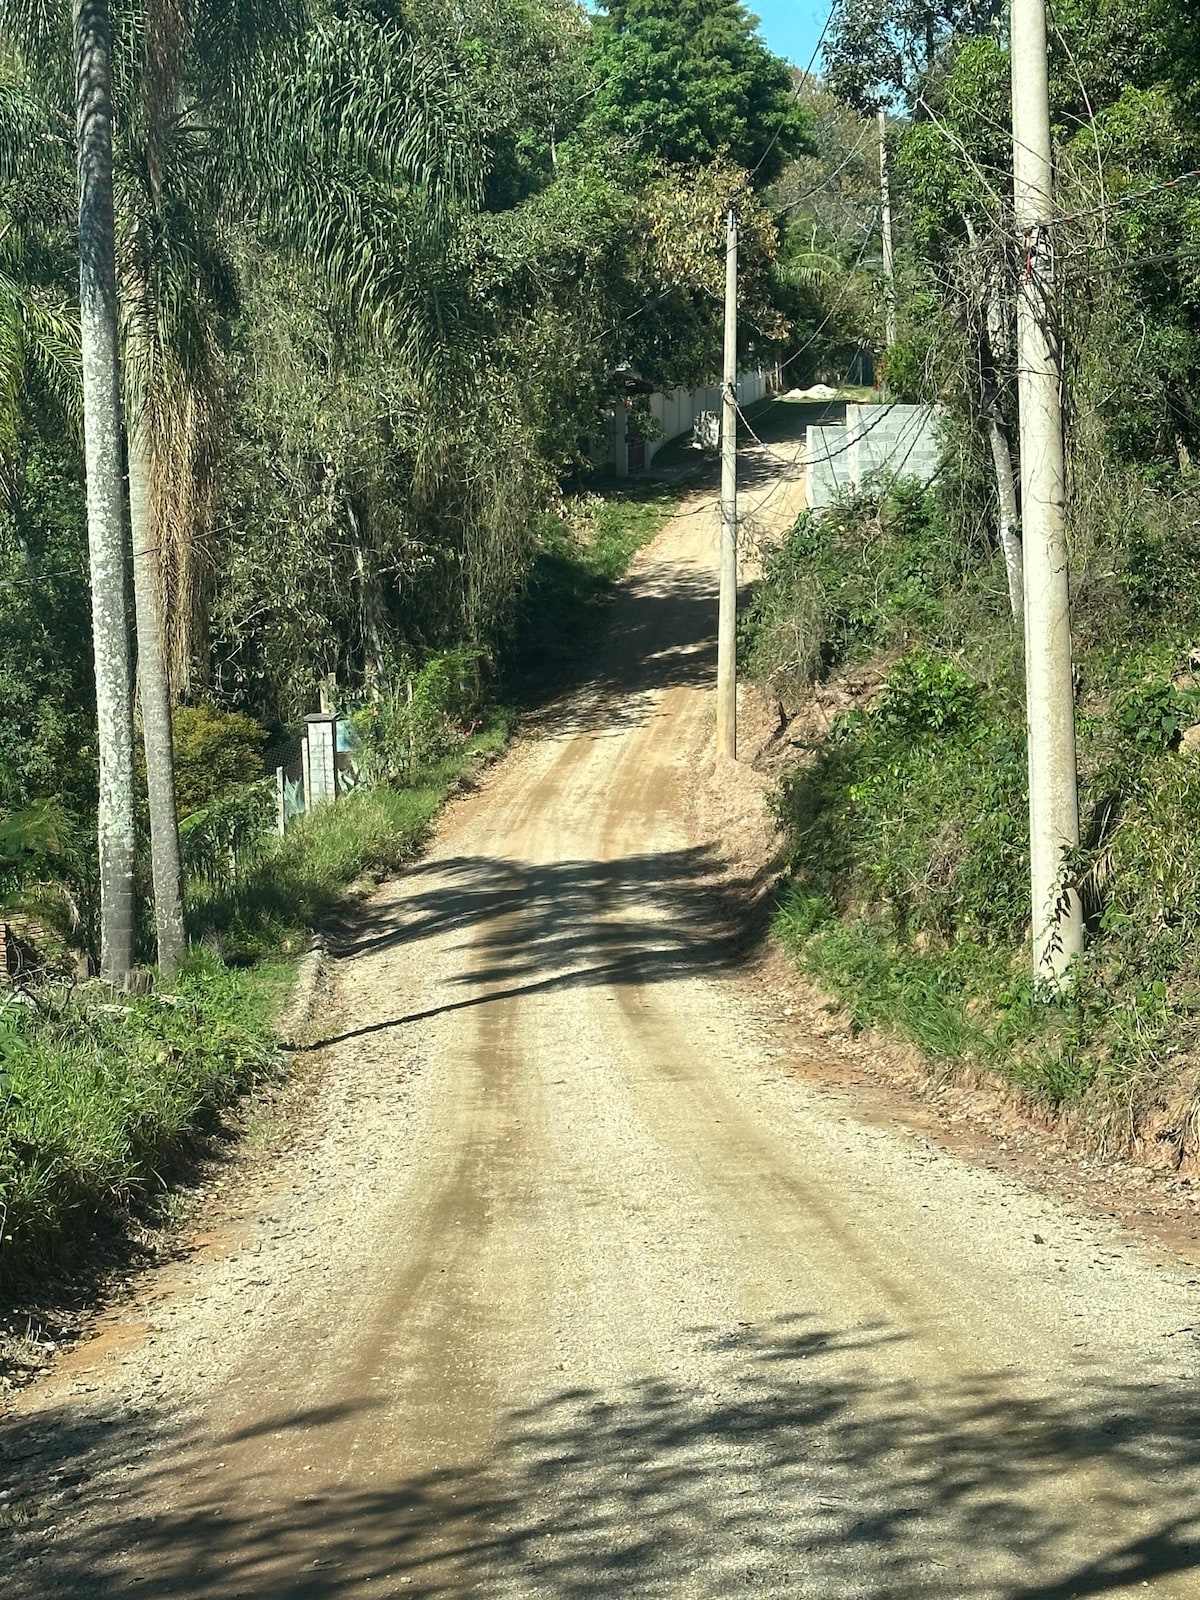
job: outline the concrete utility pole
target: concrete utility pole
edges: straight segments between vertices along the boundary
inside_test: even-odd
[[[877,113],[881,188],[882,237],[886,328],[886,341],[889,349],[897,343],[896,297],[889,167],[887,145],[887,121],[885,108],[880,107]]]
[[[1069,964],[1084,946],[1079,894],[1064,882],[1064,856],[1079,845],[1075,719],[1065,507],[1066,483],[1053,242],[1050,227],[1053,210],[1053,181],[1044,0],[1013,0],[1011,22],[1015,213],[1023,257],[1018,292],[1018,364],[1020,416],[1033,947],[1034,976],[1056,992],[1063,988]]]
[[[738,223],[732,206],[727,215],[726,273],[721,451],[721,520],[717,688],[717,754],[736,760],[736,613],[737,591],[737,494],[736,441],[737,415],[737,313]]]

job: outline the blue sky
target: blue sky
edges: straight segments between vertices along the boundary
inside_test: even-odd
[[[808,65],[830,9],[830,0],[745,0],[746,8],[761,19],[761,33],[769,48],[802,68]]]

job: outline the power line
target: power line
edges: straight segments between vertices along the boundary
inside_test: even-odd
[[[1095,206],[1053,216],[1049,220],[1052,226],[1086,219],[1093,216],[1110,213],[1181,186],[1186,183],[1200,180],[1200,168],[1190,170],[1172,178],[1112,200],[1103,202]]]
[[[811,78],[812,72],[829,31],[838,0],[832,0],[830,8],[808,63],[791,91],[790,100],[795,103],[799,103],[801,89]],[[744,183],[737,193],[741,193],[752,185],[754,179],[776,147],[782,132],[782,119],[753,169],[749,172]]]
[[[826,192],[835,179],[852,163],[859,154],[873,130],[872,124],[866,121],[861,135],[854,148],[833,171],[824,176],[821,183],[795,200],[778,209],[777,216],[785,216],[802,205]]]

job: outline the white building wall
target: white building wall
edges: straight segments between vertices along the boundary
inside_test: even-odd
[[[661,430],[660,436],[646,442],[646,463],[650,463],[664,446],[692,431],[697,416],[704,411],[721,411],[721,391],[717,385],[693,390],[677,389],[667,393],[655,392],[651,397],[651,411]],[[745,408],[767,397],[770,392],[770,375],[763,370],[739,373],[737,383],[739,405]],[[618,457],[617,476],[624,476],[628,469]]]

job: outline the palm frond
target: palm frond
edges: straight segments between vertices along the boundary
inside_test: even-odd
[[[776,263],[776,275],[781,282],[791,287],[814,290],[822,289],[835,282],[850,275],[850,269],[835,256],[815,249],[790,254]]]

